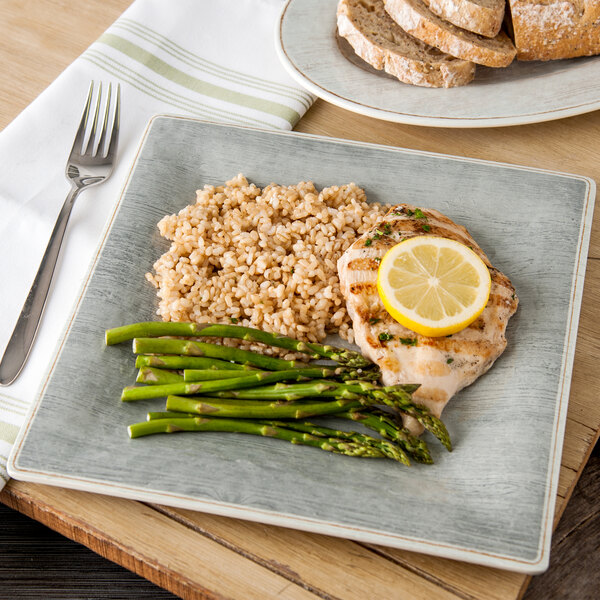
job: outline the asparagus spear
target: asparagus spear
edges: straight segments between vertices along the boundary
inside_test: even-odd
[[[175,418],[194,418],[198,415],[191,413],[185,413],[174,411],[151,411],[147,413],[147,421],[151,421],[155,420]]]
[[[352,431],[348,431],[338,430],[306,422],[300,423],[292,421],[261,421],[262,424],[285,428],[310,434],[319,437],[327,437],[347,440],[365,444],[378,448],[386,457],[410,466],[410,460],[402,448],[386,439],[378,439],[371,436]]]
[[[184,379],[182,375],[175,371],[163,369],[158,369],[151,367],[143,367],[139,369],[136,379],[136,382],[154,385],[176,383],[184,381]]]
[[[419,462],[426,464],[432,464],[433,460],[425,441],[413,435],[406,429],[397,425],[391,417],[381,411],[374,409],[369,409],[369,411],[343,412],[335,416],[361,423],[368,428],[378,432],[382,437],[394,441],[406,452]]]
[[[106,330],[105,335],[105,341],[106,345],[112,345],[131,340],[137,337],[153,337],[168,336],[197,337],[202,335],[202,329],[208,325],[194,323],[176,322],[167,322],[151,321],[149,322],[141,322],[122,326]]]
[[[313,358],[327,358],[346,365],[356,367],[373,367],[373,363],[357,352],[343,348],[301,341],[288,337],[251,328],[234,325],[206,324],[171,322],[141,322],[110,329],[105,332],[106,345],[111,345],[136,338],[147,338],[164,336],[195,337],[204,336],[225,337],[257,342],[307,354]]]
[[[171,433],[183,431],[192,431],[201,432],[212,431],[242,433],[277,438],[296,444],[311,446],[335,453],[358,457],[380,458],[385,456],[379,448],[368,444],[334,438],[328,438],[313,436],[309,434],[274,426],[261,424],[256,422],[230,419],[213,419],[205,417],[197,418],[163,419],[132,424],[128,428],[129,436],[133,438],[160,433]]]
[[[298,400],[302,398],[308,398],[323,397],[327,399],[332,398],[344,398],[358,400],[362,397],[361,394],[357,394],[350,391],[348,384],[343,384],[334,380],[312,380],[305,383],[279,383],[272,385],[268,385],[247,389],[233,389],[214,392],[214,396],[222,398],[237,398],[247,400],[256,400],[260,399],[269,400],[283,400],[287,401]]]
[[[224,399],[208,397],[191,398],[172,395],[168,395],[166,405],[167,411],[171,411],[223,417],[232,417],[244,419],[300,419],[313,416],[331,414],[358,409],[363,405],[357,400],[352,400],[341,398],[332,401],[320,402],[291,402],[281,403],[269,401],[254,401],[250,403],[243,401],[238,402],[234,399]]]
[[[381,389],[391,400],[392,404],[385,403],[395,407],[416,419],[422,426],[436,437],[448,451],[452,452],[452,443],[448,432],[443,422],[437,417],[431,413],[427,407],[413,403],[411,400],[407,400],[405,392],[400,389],[403,386],[389,386]]]
[[[280,371],[265,371],[261,372],[263,377],[268,373],[280,373],[281,375],[277,377],[273,377],[267,380],[274,381],[297,380],[323,378],[334,378],[341,381],[352,381],[361,380],[362,375],[368,377],[363,381],[371,381],[375,377],[380,377],[377,373],[370,371],[364,371],[360,369],[351,369],[343,367],[327,366],[326,367],[312,364],[305,368],[299,368]],[[229,378],[227,377],[236,378],[251,375],[247,372],[233,371],[224,371],[208,369],[198,369],[186,368],[184,371],[184,377],[185,381],[202,381],[210,379]],[[258,371],[252,371],[253,376],[260,372]],[[257,382],[263,380],[257,378]]]
[[[382,440],[369,436],[355,432],[349,432],[332,429],[310,423],[298,423],[294,421],[266,421],[262,420],[257,422],[261,424],[284,428],[306,433],[320,437],[330,437],[363,443],[374,446],[379,448],[386,457],[391,458],[409,466],[410,461],[404,450],[386,439]],[[173,411],[168,411],[164,412],[151,412],[147,413],[147,421],[151,421],[163,419],[184,418],[193,418],[197,416],[192,413],[184,413]],[[350,415],[355,413],[341,413]]]
[[[417,462],[428,464],[434,463],[425,441],[412,435],[405,429],[398,426],[393,419],[382,412],[377,411],[369,412],[359,411],[353,412],[348,411],[333,414],[334,416],[358,422],[377,432],[385,438],[396,443],[403,452],[413,457]],[[164,412],[147,412],[147,420],[152,420],[187,417],[194,417],[194,413],[185,413],[174,411]],[[302,428],[309,427],[324,429],[320,426],[304,423],[298,424],[292,421],[286,421],[282,426],[319,435],[318,431],[313,432]],[[337,432],[336,437],[342,437],[342,432]]]
[[[151,367],[159,369],[184,370],[221,371],[227,370],[236,371],[256,371],[256,367],[234,363],[212,358],[202,357],[167,355],[145,355],[141,354],[137,356],[135,366],[139,368],[146,367]],[[381,373],[372,369],[355,368],[336,366],[328,366],[332,371],[331,377],[344,381],[362,380],[377,382]],[[304,367],[311,363],[301,363]]]
[[[249,351],[231,347],[188,340],[161,338],[133,338],[133,353],[138,354],[173,354],[191,356],[203,356],[256,366],[266,370],[280,370],[306,366],[306,362],[296,361],[291,361],[263,355]]]
[[[412,394],[418,388],[420,384],[404,384],[382,387],[378,387],[368,382],[357,382],[353,385],[345,385],[349,392],[360,393],[358,387],[373,400],[380,404],[384,404],[401,411],[414,418],[440,441],[448,451],[452,451],[452,446],[449,434],[443,422],[429,411],[427,407],[413,403]],[[333,395],[333,391],[325,391],[324,396]]]
[[[135,366],[139,368],[147,366],[156,368],[177,369],[205,369],[242,371],[255,370],[255,367],[207,357],[181,356],[173,355],[145,355],[141,354],[137,356]]]
[[[364,388],[369,397],[381,403],[401,411],[417,420],[424,428],[435,436],[448,451],[452,451],[452,446],[449,434],[443,422],[437,417],[431,413],[427,407],[413,403],[411,394],[420,386],[414,386],[398,385],[379,388],[373,387],[367,382],[360,382],[359,385]]]
[[[168,410],[166,411],[149,411],[146,415],[146,420],[150,421],[155,420],[174,418],[193,418],[197,417],[199,413],[194,413],[184,412],[177,410]],[[241,406],[238,401],[231,399],[224,399],[203,397],[201,402],[217,402],[227,407],[232,406]],[[263,408],[268,404],[271,406],[279,406],[283,403],[273,402],[271,403],[263,401],[245,401],[244,406]],[[294,404],[298,407],[308,403],[303,401],[299,401]],[[289,403],[284,403],[282,404],[286,405]],[[189,400],[191,398],[184,398]]]
[[[209,381],[189,382],[188,380],[149,386],[128,386],[122,391],[121,401],[133,401],[160,397],[172,394],[181,395],[207,394],[219,391],[253,387],[278,381],[294,379],[295,380],[304,379],[308,376],[316,377],[320,375],[326,377],[330,370],[325,368],[313,368],[309,369],[295,369],[279,371],[259,371],[245,374],[239,377]]]
[[[309,396],[334,397],[341,397],[359,399],[364,405],[383,404],[402,411],[418,420],[425,428],[438,438],[443,445],[451,452],[452,447],[449,435],[442,421],[430,413],[426,407],[414,404],[411,394],[420,386],[416,384],[407,384],[383,387],[379,387],[369,382],[358,382],[342,383],[330,381],[322,382],[316,380],[305,384],[280,384],[245,390],[237,390],[233,389],[214,393],[219,397],[233,397],[243,399],[297,399]],[[316,392],[313,386],[327,382],[327,387]]]
[[[379,369],[363,368],[347,368],[338,368],[339,373],[336,377],[340,380],[345,382],[354,381],[367,381],[375,383],[379,382],[381,375]]]
[[[230,379],[236,379],[243,378],[252,373],[277,373],[277,371],[258,371],[256,370],[250,371],[218,370],[208,369],[184,369],[183,381],[194,382],[215,380]]]
[[[242,339],[247,341],[258,342],[268,345],[308,354],[313,358],[327,358],[342,364],[355,367],[371,367],[375,365],[359,353],[348,349],[297,340],[293,338],[256,329],[236,325],[214,324],[206,327],[202,330],[202,336],[211,336]]]
[[[350,382],[339,382],[331,379],[323,380],[316,379],[305,383],[278,383],[274,385],[267,385],[245,389],[237,389],[233,387],[228,390],[218,391],[215,395],[219,397],[225,397],[245,399],[282,399],[286,400],[317,396],[328,398],[334,398],[341,397],[357,399],[362,398],[367,406],[377,403],[395,406],[400,403],[404,405],[410,402],[411,394],[417,386],[410,384],[394,387],[393,391],[401,400],[392,400],[388,394],[383,392],[386,388],[379,387],[369,382],[358,381]]]
[[[242,379],[249,382],[254,382],[259,385],[281,381],[292,380],[297,381],[299,380],[325,378],[335,375],[336,370],[324,367],[311,367],[302,369],[298,368],[294,369],[275,371],[258,371],[241,375],[237,375],[238,382]],[[184,371],[184,380],[189,382],[198,381],[202,380],[196,378],[201,375],[199,370],[188,369]],[[248,387],[244,385],[240,387]]]

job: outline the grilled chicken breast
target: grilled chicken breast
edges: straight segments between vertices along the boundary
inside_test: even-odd
[[[505,331],[508,321],[517,309],[518,300],[510,280],[491,265],[487,257],[465,228],[433,209],[423,209],[406,204],[400,204],[390,209],[374,228],[357,239],[340,258],[337,264],[342,293],[346,300],[348,313],[352,317],[355,340],[365,356],[380,366],[383,384],[420,383],[420,387],[414,394],[415,402],[427,406],[438,418],[451,397],[488,370],[506,347]],[[482,313],[471,325],[459,332],[446,337],[426,337],[409,330],[393,319],[385,309],[379,297],[376,284],[379,264],[387,250],[404,239],[420,235],[433,235],[454,239],[472,248],[490,269],[491,289],[488,302]],[[404,425],[416,434],[421,433],[421,427],[414,419],[407,417]]]

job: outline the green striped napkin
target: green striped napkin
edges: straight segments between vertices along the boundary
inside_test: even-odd
[[[6,465],[12,444],[46,373],[81,287],[84,282],[107,221],[118,198],[148,120],[157,113],[177,114],[262,128],[291,129],[315,99],[291,80],[277,60],[274,41],[275,28],[284,0],[138,0],[39,97],[0,134],[0,155],[7,158],[0,165],[0,281],[4,282],[0,300],[0,354],[6,345],[36,272],[56,218],[68,190],[64,168],[91,80],[122,83],[122,118],[118,164],[112,177],[104,184],[86,191],[76,204],[42,324],[27,365],[14,385],[0,389],[0,489],[7,480]]]

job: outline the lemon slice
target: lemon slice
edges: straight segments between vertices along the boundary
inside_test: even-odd
[[[377,286],[383,304],[392,317],[404,326],[421,335],[436,337],[448,335],[464,329],[478,317],[486,306],[490,292],[491,280],[488,268],[475,252],[466,246],[454,240],[433,236],[415,236],[394,246],[384,256],[379,267]]]

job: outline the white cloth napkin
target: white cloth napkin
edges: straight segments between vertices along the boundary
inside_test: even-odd
[[[116,168],[108,182],[83,192],[75,204],[40,329],[28,362],[17,381],[0,389],[0,490],[7,480],[6,463],[11,446],[47,371],[83,283],[89,271],[93,255],[120,194],[149,117],[159,113],[176,114],[265,128],[291,129],[315,99],[291,80],[277,60],[274,41],[275,27],[284,2],[278,0],[138,0],[0,134],[0,355],[3,353],[35,275],[58,213],[70,187],[63,173],[91,81],[120,82],[122,95],[121,128]]]

